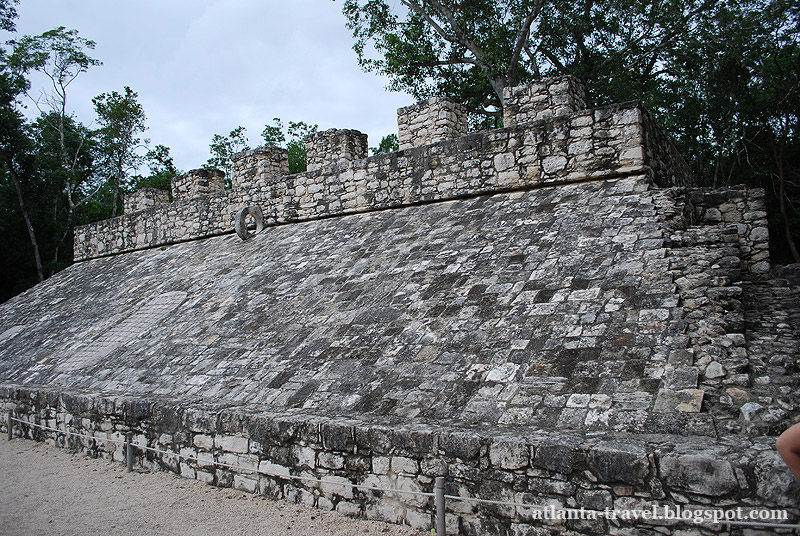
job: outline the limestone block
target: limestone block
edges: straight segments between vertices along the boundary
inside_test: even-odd
[[[583,85],[577,78],[570,76],[550,78],[529,84],[504,89],[504,126],[508,127],[557,116],[568,114],[582,110],[585,105],[585,91]]]
[[[492,444],[489,451],[489,455],[492,465],[505,469],[520,469],[528,466],[530,459],[530,454],[528,446],[524,443],[520,442],[504,442],[496,442]]]
[[[663,412],[671,412],[698,413],[701,409],[704,395],[704,391],[700,389],[685,389],[678,391],[674,391],[670,389],[660,389],[658,393],[654,407],[654,411]]]
[[[696,455],[668,456],[661,458],[658,463],[659,473],[667,485],[685,491],[710,496],[721,496],[736,490],[739,486],[732,465],[729,461],[709,455],[697,454]]]
[[[307,168],[310,172],[339,162],[351,162],[366,158],[368,154],[368,139],[367,135],[356,130],[336,129],[331,129],[315,133],[306,138]]]
[[[217,436],[214,440],[215,447],[226,452],[246,454],[249,450],[249,440],[246,438],[234,436]]]
[[[161,190],[153,188],[140,188],[134,192],[123,196],[123,212],[126,214],[146,209],[165,204],[169,202],[169,192],[165,190]]]
[[[628,443],[620,441],[609,441],[600,443],[592,447],[587,456],[589,468],[602,482],[623,482],[635,485],[642,485],[649,473],[649,464],[646,451],[643,446],[633,443]]]
[[[401,150],[448,140],[460,137],[467,133],[467,122],[466,111],[462,105],[441,97],[433,97],[414,105],[398,109],[398,135],[399,145]]]
[[[176,201],[187,199],[191,199],[201,195],[206,195],[216,193],[224,190],[225,186],[224,179],[226,174],[222,171],[217,169],[207,169],[203,168],[193,170],[179,176],[173,177],[171,187],[173,200]]]

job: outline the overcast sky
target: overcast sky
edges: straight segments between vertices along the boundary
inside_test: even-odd
[[[95,120],[91,99],[103,92],[120,91],[127,85],[136,91],[148,117],[146,135],[152,143],[170,146],[177,168],[187,170],[201,167],[209,157],[209,144],[214,133],[226,134],[239,125],[246,126],[251,148],[260,145],[261,131],[274,118],[318,124],[320,128],[352,128],[369,134],[369,146],[376,146],[384,135],[397,132],[396,109],[414,103],[411,96],[385,91],[386,80],[360,70],[352,46],[353,41],[341,12],[342,0],[20,0],[17,35],[35,35],[59,26],[78,30],[81,36],[97,42],[93,56],[104,63],[79,76],[68,90],[68,106],[78,120],[87,125]]]

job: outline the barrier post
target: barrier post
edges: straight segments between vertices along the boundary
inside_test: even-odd
[[[9,409],[7,417],[7,429],[8,439],[10,442],[13,438],[13,429],[12,414],[13,410]]]
[[[126,470],[128,472],[132,472],[133,468],[134,447],[133,447],[131,434],[126,434]]]
[[[434,491],[436,518],[436,536],[446,536],[445,513],[445,477],[436,477]]]

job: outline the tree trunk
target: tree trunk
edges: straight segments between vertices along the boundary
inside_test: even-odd
[[[788,213],[786,205],[785,180],[785,173],[783,163],[783,155],[785,143],[782,141],[776,156],[778,171],[779,190],[778,194],[779,200],[779,207],[783,223],[785,237],[795,263],[800,263],[800,253],[794,241],[789,221]]]
[[[30,217],[25,206],[21,185],[18,177],[14,169],[12,160],[6,155],[6,164],[13,183],[17,192],[19,203],[28,232],[33,249],[38,279],[39,283],[44,280],[43,270],[41,260],[38,244]]]

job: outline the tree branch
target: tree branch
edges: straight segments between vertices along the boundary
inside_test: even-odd
[[[538,16],[544,1],[545,0],[537,0],[532,10],[521,26],[517,34],[515,45],[510,62],[508,78],[508,82],[510,86],[515,86],[517,82],[517,75],[518,65],[522,51],[526,46],[530,36],[530,29],[533,22]]]

